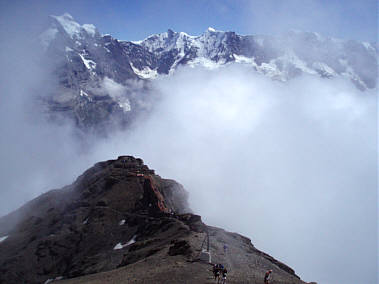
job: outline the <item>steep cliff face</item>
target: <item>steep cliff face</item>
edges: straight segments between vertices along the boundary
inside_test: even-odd
[[[132,270],[137,283],[183,283],[182,278],[187,283],[200,283],[195,276],[196,273],[202,277],[209,275],[209,264],[198,262],[204,240],[208,234],[210,241],[210,249],[213,261],[223,263],[231,269],[235,281],[243,281],[247,279],[259,279],[266,269],[271,268],[275,270],[278,283],[302,283],[291,268],[258,250],[251,244],[250,240],[235,233],[228,233],[221,229],[206,226],[199,216],[191,214],[187,201],[187,194],[181,185],[174,181],[161,178],[145,165],[142,160],[129,156],[121,156],[117,159],[98,163],[81,175],[72,185],[59,189],[50,191],[31,201],[19,209],[0,219],[0,283],[43,283],[52,279],[71,278],[116,269],[108,278],[117,277],[118,273],[128,273]],[[133,278],[126,278],[112,283],[128,283]],[[228,252],[222,247],[228,244]],[[178,278],[172,279],[173,272]],[[103,277],[98,275],[97,282]],[[66,280],[70,281],[86,281],[84,280]],[[181,265],[174,265],[179,261]]]

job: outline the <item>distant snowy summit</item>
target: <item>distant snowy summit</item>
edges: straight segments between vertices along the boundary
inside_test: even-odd
[[[217,31],[213,28],[208,28],[201,36],[191,36],[182,32],[174,32],[170,30],[164,33],[153,35],[141,41],[134,42],[160,58],[170,59],[169,69],[160,70],[169,75],[180,65],[187,65],[192,66],[201,65],[211,69],[220,67],[229,63],[236,63],[249,65],[258,72],[277,80],[286,81],[299,75],[304,74],[318,75],[325,78],[344,77],[352,80],[359,89],[376,88],[377,51],[377,45],[372,43],[323,37],[317,33],[309,32],[291,31],[281,36],[276,37],[261,35],[254,35],[242,36],[232,32]]]
[[[317,75],[328,78],[335,77],[345,77],[353,81],[359,89],[376,88],[377,61],[378,55],[377,44],[325,37],[311,32],[291,31],[279,37],[260,35],[252,35],[244,36],[231,32],[219,31],[210,27],[200,36],[192,36],[182,32],[175,32],[171,30],[160,34],[152,35],[143,40],[131,42],[118,40],[109,35],[100,35],[95,26],[88,24],[81,25],[76,22],[71,15],[66,13],[61,16],[51,16],[52,24],[50,28],[40,36],[47,49],[52,42],[58,42],[59,46],[53,44],[54,48],[62,50],[71,55],[63,54],[69,64],[71,57],[80,58],[88,73],[101,76],[109,76],[117,81],[122,83],[124,79],[136,78],[147,79],[155,78],[158,74],[171,74],[178,66],[185,65],[193,66],[200,65],[209,68],[217,68],[232,62],[249,65],[258,72],[282,81],[286,81],[303,73]],[[119,69],[115,66],[109,70],[103,62],[107,60],[117,60]],[[108,72],[113,73],[121,70],[126,75],[105,74]]]
[[[97,34],[98,36],[99,34],[95,26],[91,24],[87,24],[81,25],[74,21],[73,17],[70,14],[66,13],[60,16],[49,16],[53,19],[51,27],[41,34],[40,38],[43,45],[47,48],[51,42],[56,38],[57,34],[60,36],[64,35],[69,37],[74,40],[75,39],[81,39],[89,36],[93,37]]]
[[[128,121],[147,103],[139,101],[142,96],[134,96],[135,84],[130,88],[130,81],[139,82],[142,89],[150,81],[161,75],[171,75],[181,66],[200,66],[210,69],[215,69],[232,64],[239,64],[250,67],[258,73],[276,80],[285,82],[303,74],[307,74],[324,78],[343,78],[351,81],[361,90],[377,88],[377,70],[378,48],[377,43],[372,43],[326,37],[312,32],[291,31],[281,36],[253,35],[240,35],[230,31],[219,31],[210,27],[202,35],[192,36],[182,32],[176,32],[170,29],[166,32],[152,35],[141,41],[133,41],[118,40],[110,35],[101,35],[94,25],[88,24],[80,25],[67,13],[61,16],[51,16],[49,28],[41,34],[40,39],[48,57],[55,63],[60,88],[56,91],[48,105],[56,112],[69,113],[82,128],[102,123],[117,113],[117,116],[128,116],[124,120]],[[100,115],[88,115],[94,112]]]

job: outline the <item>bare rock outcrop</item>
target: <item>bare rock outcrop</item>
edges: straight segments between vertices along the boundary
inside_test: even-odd
[[[17,210],[0,219],[0,283],[12,284],[21,283],[35,284],[63,278],[62,283],[96,283],[95,278],[87,282],[78,277],[93,274],[101,278],[102,273],[111,273],[107,280],[123,272],[130,276],[131,268],[135,276],[132,283],[203,283],[194,274],[209,275],[209,264],[198,262],[198,257],[202,250],[205,237],[209,236],[213,262],[223,263],[231,269],[235,282],[229,283],[243,283],[244,279],[259,279],[266,269],[270,268],[275,270],[279,283],[303,283],[291,268],[255,248],[248,238],[216,228],[207,226],[202,222],[200,216],[192,214],[188,206],[187,193],[180,184],[172,180],[163,179],[145,165],[141,159],[128,156],[121,156],[117,159],[98,163],[83,173],[73,184],[60,189],[52,190],[29,202]],[[131,279],[123,276],[123,280],[105,281],[97,283],[130,283]],[[228,253],[223,248],[223,244],[228,244]],[[144,271],[151,271],[147,275]]]

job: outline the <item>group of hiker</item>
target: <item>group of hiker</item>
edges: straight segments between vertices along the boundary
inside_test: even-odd
[[[214,277],[215,280],[217,280],[217,284],[226,284],[227,269],[221,264],[214,264],[213,266],[213,270],[212,270]],[[270,269],[265,273],[264,280],[264,284],[268,284],[271,283],[271,276],[272,270]]]
[[[227,269],[221,264],[214,264],[213,267],[213,271],[214,279],[218,281],[216,282],[219,284],[226,284]]]

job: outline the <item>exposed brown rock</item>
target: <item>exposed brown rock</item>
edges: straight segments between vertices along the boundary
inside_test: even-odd
[[[251,279],[260,279],[260,275],[268,268],[274,269],[279,283],[302,283],[291,268],[255,248],[248,238],[219,229],[207,226],[201,221],[201,217],[190,213],[187,201],[187,194],[181,185],[172,180],[162,179],[144,164],[142,160],[129,156],[122,156],[117,159],[98,163],[81,175],[72,185],[45,193],[9,215],[0,218],[0,236],[8,236],[0,245],[0,283],[14,284],[25,283],[43,283],[49,279],[70,278],[112,270],[116,274],[101,274],[111,279],[120,273],[132,273],[133,277],[127,277],[121,282],[106,282],[97,282],[90,277],[92,282],[85,280],[65,280],[69,283],[128,283],[133,279],[139,283],[200,283],[196,273],[202,276],[209,274],[209,264],[197,262],[205,238],[208,232],[210,239],[210,247],[213,261],[224,263],[230,270],[231,279],[236,282]],[[223,250],[224,243],[228,243],[228,253]],[[180,282],[182,278],[186,278],[186,282]],[[150,271],[147,275],[143,270]],[[178,279],[172,279],[174,274]]]

